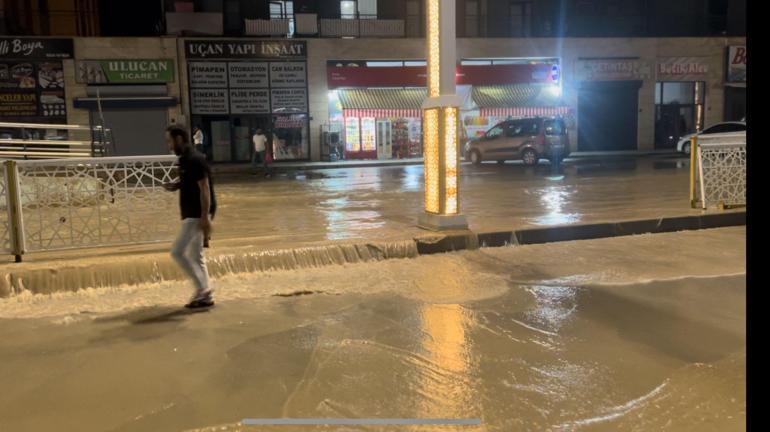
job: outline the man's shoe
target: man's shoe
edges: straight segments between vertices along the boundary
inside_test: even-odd
[[[191,309],[205,308],[213,306],[215,304],[212,298],[204,298],[204,299],[200,299],[194,300],[189,303],[185,305],[186,308]]]

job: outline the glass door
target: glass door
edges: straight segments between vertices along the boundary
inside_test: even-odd
[[[231,150],[231,127],[229,119],[222,121],[211,121],[211,129],[213,161],[220,162],[231,161],[232,157]]]
[[[378,159],[392,159],[392,129],[390,120],[384,119],[378,119],[376,127],[377,153]]]

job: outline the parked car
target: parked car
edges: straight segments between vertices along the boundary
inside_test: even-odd
[[[553,152],[557,151],[561,160],[569,155],[569,142],[565,122],[559,117],[539,117],[535,118],[512,120],[507,120],[496,125],[487,131],[484,136],[468,141],[465,150],[466,160],[470,160],[474,164],[479,164],[483,161],[497,161],[502,164],[507,160],[521,160],[527,165],[536,165],[540,159],[552,159]]]
[[[677,151],[688,155],[690,154],[691,140],[693,136],[707,135],[720,133],[739,132],[746,132],[746,123],[744,117],[744,121],[733,121],[718,123],[711,126],[705,129],[700,132],[686,135],[680,138],[677,145]]]

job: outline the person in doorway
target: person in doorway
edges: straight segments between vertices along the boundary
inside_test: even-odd
[[[205,155],[204,136],[203,132],[199,126],[196,126],[194,129],[193,140],[196,150],[201,153]]]
[[[260,163],[263,169],[267,174],[267,168],[266,151],[268,139],[262,130],[263,129],[257,128],[252,138],[253,146],[252,163],[252,167],[255,171],[256,176]]]
[[[195,291],[190,301],[184,306],[191,309],[214,306],[212,291],[209,285],[209,277],[203,250],[212,230],[211,221],[216,211],[216,203],[210,169],[203,155],[190,145],[187,130],[177,125],[172,125],[166,129],[166,141],[168,146],[178,157],[179,181],[164,184],[165,189],[180,192],[179,200],[182,222],[181,229],[171,251],[172,257],[192,280],[195,286]]]

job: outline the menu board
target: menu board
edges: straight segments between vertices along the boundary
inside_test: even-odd
[[[228,88],[228,78],[227,63],[223,62],[191,62],[189,69],[189,80],[191,88]]]
[[[229,106],[228,89],[192,89],[190,93],[191,95],[191,108],[193,114],[228,114],[229,110]]]
[[[274,62],[260,61],[189,61],[189,79],[191,108],[192,114],[235,114],[308,113],[308,93],[307,89],[306,62],[302,61]]]
[[[64,80],[62,63],[58,61],[6,61],[0,63],[0,119],[4,120],[29,121],[40,121],[56,123],[66,123],[66,106],[64,90]]]
[[[263,114],[270,113],[270,97],[268,89],[230,89],[230,112],[233,114]]]
[[[230,88],[264,88],[268,87],[268,63],[264,62],[233,62],[228,64],[229,84]]]
[[[274,62],[270,64],[270,87],[280,87],[284,88],[288,87],[297,88],[302,88],[307,87],[306,70],[306,62]]]
[[[375,118],[371,117],[362,117],[361,120],[361,129],[362,151],[376,151],[376,141]]]
[[[272,89],[271,92],[272,111],[275,112],[296,111],[303,112],[307,112],[307,89],[305,88],[297,89]]]

